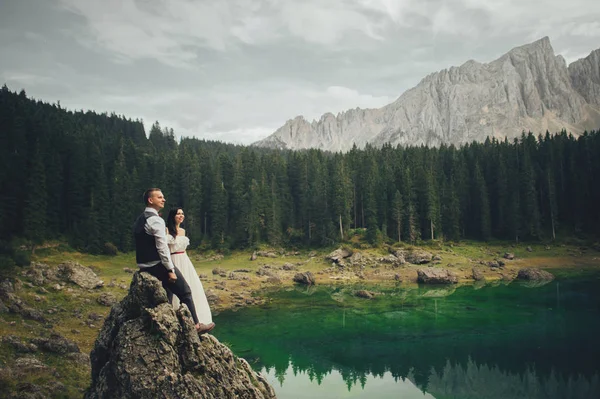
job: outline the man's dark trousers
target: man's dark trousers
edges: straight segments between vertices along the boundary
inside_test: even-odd
[[[149,273],[161,281],[163,287],[171,296],[171,293],[178,297],[181,303],[184,303],[188,308],[193,318],[195,324],[199,323],[195,307],[193,303],[191,290],[180,271],[177,268],[173,269],[178,279],[174,282],[169,282],[168,271],[162,263],[158,263],[157,265],[147,268],[141,268],[140,271]]]

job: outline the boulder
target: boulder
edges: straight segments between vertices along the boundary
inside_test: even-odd
[[[277,258],[278,256],[275,252],[269,251],[258,251],[256,252],[257,256],[258,256],[270,258]]]
[[[399,258],[396,256],[392,254],[386,256],[378,258],[378,262],[391,265],[396,266],[400,265],[404,263],[404,258]]]
[[[104,283],[91,269],[76,262],[69,261],[65,263],[58,265],[56,274],[60,278],[73,283],[85,289],[92,289],[102,287]]]
[[[484,281],[486,280],[484,274],[478,269],[477,268],[473,268],[472,271],[472,276],[475,281]]]
[[[433,255],[426,251],[417,249],[404,253],[404,259],[408,262],[412,264],[424,264],[428,263],[432,261]]]
[[[509,252],[505,253],[503,257],[508,260],[513,260],[515,257],[516,256],[512,253],[507,253]]]
[[[338,264],[344,259],[349,257],[352,255],[352,251],[346,248],[338,248],[338,249],[332,252],[325,257],[326,260],[331,261]]]
[[[306,285],[315,285],[315,279],[313,275],[310,271],[306,271],[308,272],[296,273],[293,279],[294,282]]]
[[[167,294],[158,280],[147,273],[135,273],[128,294],[121,302],[114,305],[101,330],[91,354],[92,378],[91,384],[85,395],[87,399],[106,398],[189,398],[222,399],[245,398],[251,399],[276,398],[273,389],[262,376],[256,373],[244,359],[236,357],[228,348],[211,335],[206,334],[199,336],[196,332],[187,307],[181,306],[175,311],[168,301]]]
[[[97,299],[98,303],[104,306],[108,306],[109,307],[113,305],[117,302],[117,299],[115,295],[111,293],[102,293]]]
[[[418,269],[417,272],[418,276],[417,279],[418,283],[429,284],[453,284],[458,282],[458,277],[452,272],[446,269],[429,267],[430,268]]]
[[[8,311],[15,314],[20,314],[23,318],[34,320],[44,323],[47,322],[41,311],[35,309],[30,307],[14,293],[14,288],[11,282],[7,279],[6,279],[0,283],[0,304],[1,302],[0,311]]]
[[[360,290],[355,293],[355,296],[362,298],[368,299],[372,299],[374,296],[375,295],[371,292],[366,290]]]
[[[49,352],[63,355],[70,353],[79,353],[80,350],[77,344],[73,341],[69,340],[57,333],[53,333],[49,338],[35,338],[30,341],[42,350]]]
[[[521,280],[532,281],[550,281],[554,279],[554,276],[550,273],[546,271],[540,269],[532,268],[524,268],[519,270],[517,275],[517,279]]]
[[[298,268],[297,266],[290,263],[286,263],[282,265],[281,269],[284,270],[289,271],[293,271],[298,270]]]

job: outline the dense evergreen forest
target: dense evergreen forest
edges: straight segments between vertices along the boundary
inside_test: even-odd
[[[461,239],[552,240],[557,234],[600,236],[600,135],[596,130],[576,138],[565,132],[540,136],[525,133],[515,142],[491,140],[459,147],[391,147],[355,149],[343,154],[317,150],[276,151],[187,138],[176,141],[173,131],[154,123],[147,137],[141,121],[133,121],[122,116],[63,110],[59,104],[49,104],[27,98],[25,91],[16,94],[4,86],[0,91],[0,183],[4,193],[0,207],[0,241],[22,239],[34,246],[50,239],[66,239],[76,247],[96,254],[115,246],[122,251],[132,250],[132,223],[143,208],[142,193],[148,187],[161,187],[170,206],[183,206],[186,213],[186,228],[194,246],[203,243],[219,249],[253,247],[259,244],[305,246],[329,245],[346,240],[359,230],[371,243],[439,239],[456,240]]]

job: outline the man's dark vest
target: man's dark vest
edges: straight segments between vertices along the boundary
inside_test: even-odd
[[[136,261],[138,264],[143,263],[150,263],[156,261],[160,261],[161,259],[157,251],[155,237],[146,233],[145,230],[145,225],[148,218],[152,216],[158,216],[154,213],[145,211],[138,217],[133,226],[133,230],[136,250]]]

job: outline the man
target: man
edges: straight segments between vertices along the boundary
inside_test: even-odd
[[[210,331],[211,327],[199,323],[189,286],[179,271],[174,266],[170,257],[170,253],[167,242],[165,221],[159,216],[158,211],[162,209],[166,201],[162,192],[159,188],[149,188],[144,194],[145,211],[137,219],[133,227],[136,250],[136,261],[140,271],[149,273],[159,280],[168,293],[176,295],[182,303],[186,305],[191,313],[197,330],[200,334]]]

